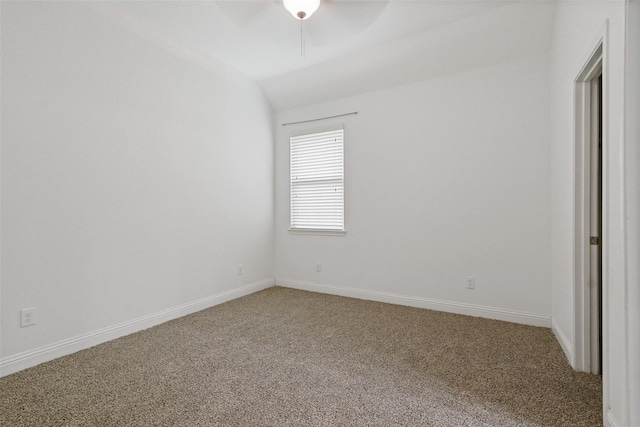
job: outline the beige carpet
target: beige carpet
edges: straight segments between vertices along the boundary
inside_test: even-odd
[[[546,329],[275,287],[0,379],[0,426],[444,426],[601,426],[601,378],[572,371],[549,329]]]

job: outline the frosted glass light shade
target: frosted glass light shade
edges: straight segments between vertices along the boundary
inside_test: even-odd
[[[283,0],[283,4],[286,10],[288,10],[296,19],[303,20],[307,19],[319,8],[320,4],[320,0]]]

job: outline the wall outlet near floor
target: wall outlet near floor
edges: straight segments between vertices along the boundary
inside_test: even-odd
[[[240,263],[237,267],[237,275],[242,275],[243,273],[243,265],[241,264]]]
[[[469,289],[475,289],[475,278],[470,276],[469,276],[467,277],[466,278],[466,288]]]
[[[36,307],[31,307],[29,308],[25,308],[20,310],[21,320],[21,324],[20,322],[21,327],[25,327],[33,325],[36,323]]]
[[[316,272],[321,272],[322,270],[322,268],[321,263],[316,263]]]

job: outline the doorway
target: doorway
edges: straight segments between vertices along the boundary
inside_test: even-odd
[[[603,300],[605,296],[603,292],[603,246],[606,242],[603,225],[603,199],[605,186],[603,186],[604,168],[603,155],[606,142],[603,138],[606,121],[603,114],[606,109],[604,92],[603,65],[603,44],[601,40],[586,62],[575,82],[575,137],[575,245],[575,351],[574,364],[575,369],[602,375],[603,357]]]
[[[590,161],[590,209],[589,213],[590,219],[590,273],[589,277],[591,306],[590,314],[591,354],[591,374],[601,374],[602,370],[602,70],[599,74],[590,81],[591,91],[591,110]]]

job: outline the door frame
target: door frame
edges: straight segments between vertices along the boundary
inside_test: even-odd
[[[591,300],[590,271],[591,265],[590,224],[591,201],[590,188],[591,168],[592,102],[591,96],[592,80],[602,73],[602,200],[602,233],[600,243],[605,249],[607,242],[607,162],[608,94],[606,54],[607,44],[607,24],[599,36],[574,82],[574,121],[575,125],[574,156],[574,214],[575,218],[574,239],[574,325],[573,367],[578,371],[592,372],[592,357],[591,322],[592,316],[599,313],[592,313]],[[607,351],[606,320],[608,316],[607,297],[607,250],[602,250],[602,281],[600,285],[602,289],[602,367],[604,376],[606,369]]]

